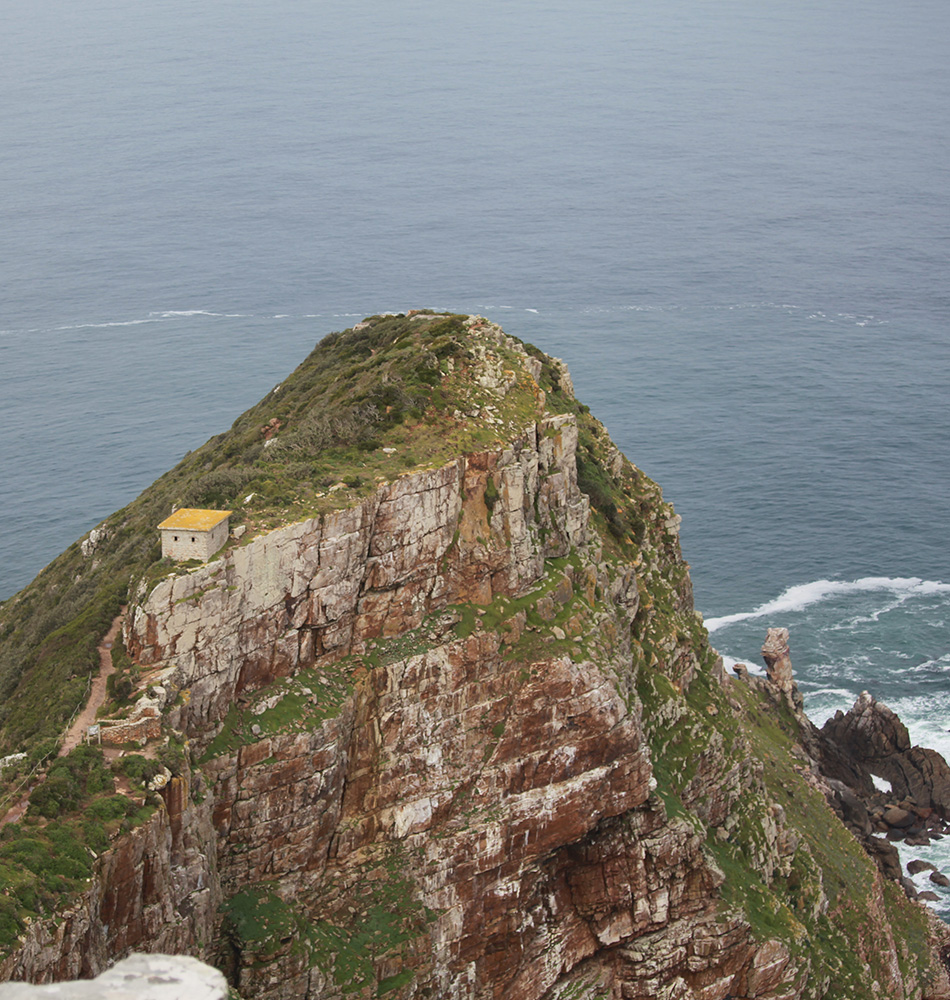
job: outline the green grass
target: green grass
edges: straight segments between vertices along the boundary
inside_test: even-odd
[[[338,714],[346,700],[353,692],[355,683],[366,670],[367,659],[353,655],[337,662],[298,672],[293,678],[281,678],[258,690],[246,708],[233,703],[218,732],[200,756],[199,765],[226,753],[232,753],[262,737],[313,730]],[[259,726],[260,736],[253,735],[251,726]],[[276,704],[263,707],[276,698]]]
[[[418,901],[418,891],[407,874],[406,859],[398,847],[381,845],[368,854],[356,872],[349,871],[347,893],[336,912],[313,916],[300,901],[287,902],[279,896],[277,883],[268,882],[242,888],[222,905],[223,932],[246,966],[265,964],[287,949],[306,954],[310,965],[318,967],[346,996],[368,990],[379,997],[407,986],[414,979],[418,963],[412,960],[415,940],[427,937],[427,927],[436,916]],[[383,960],[405,956],[405,967],[393,975],[378,977],[376,970]]]
[[[128,797],[115,794],[113,778],[98,747],[79,746],[66,757],[56,759],[49,769],[47,779],[32,792],[27,817],[0,830],[0,955],[13,950],[28,921],[54,916],[71,898],[88,887],[96,856],[109,848],[113,835],[146,821],[154,811],[154,806],[137,807]]]
[[[78,541],[45,568],[29,586],[0,605],[0,753],[8,753],[59,732],[83,697],[88,676],[98,669],[96,647],[132,587],[143,581],[146,593],[161,577],[188,569],[162,559],[156,526],[176,505],[233,509],[232,526],[243,524],[248,529],[240,544],[273,527],[352,505],[375,490],[378,483],[510,440],[543,414],[532,379],[521,369],[516,351],[465,325],[465,317],[451,315],[373,316],[357,329],[328,335],[285,381],[235,421],[232,427],[187,456],[136,499],[101,523],[107,535],[90,558],[82,555]],[[475,347],[502,371],[510,371],[514,381],[504,394],[480,386],[471,376]],[[482,412],[496,423],[467,415]],[[264,428],[279,427],[267,440]]]

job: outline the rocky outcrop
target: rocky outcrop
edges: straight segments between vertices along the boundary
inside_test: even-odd
[[[911,745],[907,730],[895,714],[865,691],[859,697],[848,713],[837,712],[825,725],[821,732],[824,740],[839,749],[846,758],[853,762],[854,783],[866,789],[872,773],[891,783],[893,796],[898,800],[909,799],[920,810],[931,810],[944,820],[950,819],[950,767],[936,751]],[[894,826],[911,826],[895,822]]]
[[[403,477],[355,507],[279,529],[190,574],[160,582],[130,614],[125,644],[141,665],[163,667],[161,682],[172,701],[183,688],[189,692],[186,704],[171,714],[173,725],[197,736],[224,716],[236,696],[319,661],[362,652],[368,639],[391,636],[416,628],[433,611],[461,601],[484,605],[499,596],[516,594],[541,576],[545,559],[563,557],[587,539],[588,500],[576,487],[577,426],[571,414],[544,419],[501,452],[465,456],[439,469]],[[485,490],[497,497],[488,508]]]
[[[950,988],[937,950],[950,939],[920,907],[888,896],[885,883],[826,805],[798,730],[776,706],[797,706],[784,633],[770,642],[771,695],[727,678],[694,610],[687,566],[679,553],[678,519],[657,488],[619,454],[600,425],[572,400],[565,368],[531,353],[481,322],[469,323],[468,380],[482,395],[457,412],[495,432],[506,393],[524,391],[517,433],[441,464],[385,482],[358,502],[243,540],[210,563],[139,588],[126,620],[125,646],[143,669],[166,728],[188,737],[191,766],[161,789],[163,807],[143,826],[115,840],[87,893],[62,919],[32,924],[2,971],[6,976],[42,980],[97,972],[132,947],[189,952],[213,959],[247,1000],[341,1000],[345,997],[541,1000],[752,1000],[855,995],[947,1000]],[[929,942],[919,965],[909,960],[911,943]],[[546,407],[541,378],[561,410]]]
[[[891,841],[906,839],[909,844],[927,844],[929,834],[950,832],[942,805],[950,788],[950,769],[938,752],[911,746],[907,730],[893,711],[863,691],[848,714],[838,711],[819,732],[802,711],[802,699],[794,679],[786,629],[769,628],[762,650],[767,670],[766,679],[751,676],[743,665],[737,665],[736,672],[743,681],[779,701],[783,701],[795,718],[799,741],[812,767],[812,779],[843,824],[854,834],[885,877],[900,883],[910,898],[917,898],[917,890],[903,872],[898,851]],[[883,777],[891,784],[890,792],[880,792],[874,782],[874,776]]]
[[[175,778],[162,789],[163,807],[139,827],[117,840],[114,847],[100,858],[96,877],[87,891],[53,921],[35,921],[21,938],[20,947],[0,965],[0,978],[42,983],[97,975],[117,958],[134,950],[188,952],[199,957],[209,957],[221,898],[217,867],[217,846],[211,825],[211,799],[198,801],[186,778]]]

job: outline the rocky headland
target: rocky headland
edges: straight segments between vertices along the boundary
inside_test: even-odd
[[[867,852],[877,823],[904,829],[875,810],[873,773],[891,781],[894,807],[913,814],[910,830],[947,817],[943,769],[877,708],[863,706],[819,731],[804,717],[782,634],[766,642],[769,678],[728,677],[696,611],[678,537],[679,519],[655,485],[616,449],[602,425],[575,399],[566,367],[480,318],[418,313],[370,320],[325,340],[281,387],[116,515],[0,609],[0,636],[18,645],[0,675],[14,707],[3,718],[5,745],[38,758],[26,818],[5,826],[0,844],[2,978],[42,982],[97,974],[132,950],[190,954],[216,965],[245,1000],[370,998],[698,1000],[868,997],[947,1000],[950,932]],[[127,600],[117,677],[130,681],[106,712],[125,725],[153,719],[132,744],[82,748],[50,765],[36,748],[59,721],[28,715],[71,646],[23,638],[44,594],[81,610],[58,628],[78,648]],[[150,535],[172,504],[234,509],[238,532],[215,558],[203,564],[163,563]],[[78,867],[49,874],[58,849]]]

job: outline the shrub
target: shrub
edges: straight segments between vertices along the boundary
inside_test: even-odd
[[[117,763],[117,770],[129,778],[130,782],[144,789],[148,782],[161,772],[163,765],[158,760],[148,759],[136,753],[122,758]]]
[[[131,801],[124,795],[114,795],[108,797],[97,799],[86,808],[85,814],[88,818],[105,822],[124,817],[127,812],[127,804]]]

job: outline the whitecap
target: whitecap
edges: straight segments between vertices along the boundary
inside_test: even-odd
[[[127,327],[157,322],[156,319],[149,318],[147,319],[142,319],[96,323],[88,323],[60,326],[53,329],[57,332],[88,329],[102,329],[116,327]]]
[[[809,606],[844,595],[875,592],[891,593],[902,601],[909,597],[950,593],[950,585],[937,581],[927,581],[916,578],[865,577],[852,581],[835,581],[824,579],[789,587],[778,597],[750,611],[705,619],[706,629],[711,633],[731,624],[756,618],[803,610]]]
[[[927,660],[906,669],[910,673],[922,672],[945,672],[950,666],[950,653],[945,653],[939,657]]]
[[[149,315],[164,318],[190,317],[197,316],[204,316],[219,317],[225,315],[220,313],[206,310],[197,309],[195,310],[171,310],[156,312],[150,312]]]
[[[847,701],[849,705],[854,703],[857,699],[858,695],[852,690],[838,687],[818,686],[814,682],[798,681],[799,687],[807,691],[810,697],[832,697]]]

